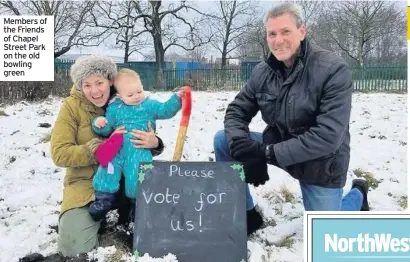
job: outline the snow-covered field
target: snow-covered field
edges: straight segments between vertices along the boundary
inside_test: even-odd
[[[57,236],[55,231],[62,194],[64,170],[54,165],[50,157],[49,135],[52,127],[39,127],[40,123],[53,124],[62,100],[58,98],[50,98],[45,102],[33,104],[21,102],[12,106],[0,106],[0,135],[1,139],[0,158],[0,262],[14,262],[25,255],[36,252],[46,255],[55,253]],[[350,188],[351,182],[357,175],[368,174],[376,188],[369,191],[369,202],[372,210],[402,210],[407,204],[407,95],[387,94],[354,94],[354,99],[351,120],[351,159],[346,190]],[[251,187],[251,191],[266,223],[265,227],[249,239],[248,244],[249,262],[276,261],[303,261],[303,208],[298,182],[279,169],[270,166],[270,180],[263,186],[256,188]],[[193,96],[194,105],[183,154],[184,161],[208,161],[214,159],[213,148],[213,134],[223,127],[223,118],[226,107],[236,93],[217,93],[195,92]],[[165,152],[156,159],[165,160],[172,159],[180,118],[180,113],[173,120],[159,121],[158,132],[167,146]],[[251,130],[262,131],[265,125],[258,114],[251,124]],[[107,248],[92,252],[97,257],[101,257],[100,261],[114,252],[113,248]],[[161,99],[167,98],[169,93],[154,94]]]

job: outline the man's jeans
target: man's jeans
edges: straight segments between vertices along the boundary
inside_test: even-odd
[[[345,197],[343,197],[343,188],[338,189],[336,188],[327,188],[308,184],[300,182],[305,211],[360,211],[363,199],[363,195],[358,189],[354,188],[347,193]],[[214,138],[214,148],[216,161],[233,161],[230,155],[228,146],[226,142],[224,130],[222,130],[217,132]],[[246,184],[246,207],[248,211],[254,207],[254,203],[251,195],[249,191],[249,186]],[[262,133],[250,132],[250,138],[257,141],[262,141]]]

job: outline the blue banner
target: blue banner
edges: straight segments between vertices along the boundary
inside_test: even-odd
[[[354,262],[373,261],[383,262],[392,261],[410,261],[410,215],[405,213],[401,213],[349,212],[339,212],[335,213],[327,212],[306,212],[305,217],[305,261],[308,262],[350,261]]]

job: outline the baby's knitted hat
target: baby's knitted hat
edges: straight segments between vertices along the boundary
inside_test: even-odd
[[[104,56],[92,55],[79,57],[71,67],[70,72],[70,76],[74,84],[79,91],[82,87],[82,81],[87,77],[96,75],[101,76],[111,81],[115,76],[117,72],[117,67],[115,63],[112,58]]]

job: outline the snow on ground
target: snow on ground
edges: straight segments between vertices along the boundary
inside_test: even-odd
[[[64,170],[54,165],[51,159],[48,139],[52,127],[39,127],[39,123],[54,123],[62,100],[58,98],[50,98],[42,103],[31,104],[23,102],[7,107],[0,107],[0,135],[1,139],[0,162],[0,262],[13,262],[28,254],[37,252],[46,255],[55,253],[57,236],[55,232],[62,193]],[[407,199],[407,96],[394,94],[354,94],[350,129],[352,134],[351,143],[352,152],[347,184],[344,190],[349,190],[352,179],[364,172],[369,172],[374,175],[372,180],[377,187],[369,192],[369,201],[372,210],[403,210]],[[266,226],[248,239],[249,262],[277,261],[303,261],[303,209],[300,190],[297,182],[284,172],[271,166],[269,170],[271,179],[263,186],[256,188],[251,187],[251,191],[264,217]],[[233,98],[236,93],[222,92],[216,93],[197,92],[193,94],[193,110],[184,148],[183,160],[192,161],[208,161],[214,159],[213,148],[213,134],[223,127],[223,116],[227,105]],[[167,146],[164,153],[157,158],[163,160],[172,159],[180,118],[179,113],[173,120],[159,121],[158,132]],[[258,114],[251,124],[251,130],[262,131],[265,125]],[[104,254],[111,254],[115,251],[106,248],[93,251],[91,255],[103,261]],[[170,93],[159,93],[154,95],[164,100]],[[161,261],[174,261],[171,255]],[[160,261],[147,259],[143,261]]]

